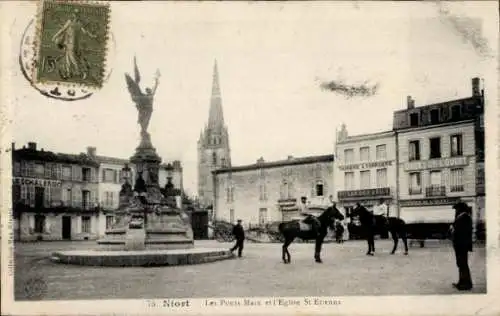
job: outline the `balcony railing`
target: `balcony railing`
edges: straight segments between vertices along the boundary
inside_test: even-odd
[[[464,190],[464,185],[454,185],[450,186],[450,192],[463,192]]]
[[[426,197],[442,197],[446,196],[446,190],[445,186],[430,186],[426,188]]]

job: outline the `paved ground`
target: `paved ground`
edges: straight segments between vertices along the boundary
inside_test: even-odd
[[[361,241],[349,241],[343,244],[325,244],[323,251],[323,264],[316,264],[312,258],[314,244],[291,244],[292,264],[284,265],[281,261],[281,246],[277,244],[245,244],[244,258],[199,265],[170,267],[136,268],[83,267],[51,263],[46,258],[52,251],[95,248],[95,242],[48,242],[15,244],[15,299],[29,299],[24,285],[30,280],[41,278],[47,286],[43,299],[86,299],[105,298],[109,299],[154,298],[240,296],[326,296],[349,295],[380,295],[453,294],[457,292],[451,287],[458,274],[451,248],[448,244],[430,245],[423,249],[411,247],[409,257],[402,254],[390,255],[391,242],[376,240],[377,254],[373,257],[365,256],[365,243]],[[471,270],[475,286],[474,293],[484,293],[486,289],[485,248],[475,248],[470,259]],[[218,247],[229,248],[229,244],[208,241],[196,243],[198,247]]]

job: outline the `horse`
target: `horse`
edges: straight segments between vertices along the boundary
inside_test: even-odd
[[[307,218],[302,220],[295,219],[293,220],[280,223],[278,227],[279,231],[285,239],[282,248],[282,259],[285,264],[290,263],[291,257],[288,248],[295,238],[299,237],[303,240],[315,240],[315,251],[314,258],[317,263],[322,263],[320,255],[323,242],[327,234],[329,226],[333,231],[334,227],[335,219],[344,220],[344,215],[334,206],[329,206],[322,214],[317,217],[319,224],[319,231],[313,231],[313,229],[305,230],[301,230],[300,220],[307,224]]]
[[[361,223],[361,226],[368,244],[368,248],[367,255],[373,255],[375,249],[374,238],[375,234],[380,233],[380,227],[377,227],[373,213],[369,211],[364,207],[358,204],[350,214],[350,217],[358,216]],[[405,221],[396,217],[387,217],[383,226],[389,231],[393,240],[393,248],[390,254],[394,254],[397,248],[399,239],[401,238],[403,242],[405,250],[404,254],[408,256],[407,229]]]

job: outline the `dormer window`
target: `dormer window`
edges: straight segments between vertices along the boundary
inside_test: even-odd
[[[419,117],[418,113],[411,113],[410,116],[410,126],[414,127],[418,126],[419,121]]]
[[[430,123],[433,124],[438,124],[440,120],[440,116],[439,109],[432,109],[430,112]]]
[[[456,106],[452,106],[451,111],[451,119],[454,120],[459,120],[461,115],[461,109],[460,105],[454,105]]]

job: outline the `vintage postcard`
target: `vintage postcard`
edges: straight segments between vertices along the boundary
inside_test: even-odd
[[[494,315],[500,313],[499,295],[498,128],[498,3],[491,1],[434,2],[338,1],[251,2],[227,1],[94,1],[42,0],[0,2],[1,199],[2,315],[135,314],[185,314]]]

